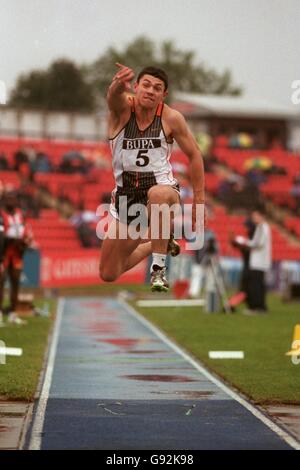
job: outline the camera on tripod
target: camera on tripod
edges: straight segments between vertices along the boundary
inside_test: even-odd
[[[204,246],[204,248],[207,254],[212,255],[213,255],[217,254],[219,250],[218,249],[218,245],[216,240],[214,236],[213,236],[207,240]]]
[[[198,262],[204,267],[204,277],[205,279],[204,284],[206,300],[206,310],[209,314],[219,310],[219,301],[221,302],[224,312],[229,313],[232,311],[228,300],[225,283],[218,255],[219,255],[219,247],[218,242],[213,231],[207,229],[205,236],[204,246],[198,255]]]
[[[205,231],[204,242],[203,248],[196,253],[196,258],[199,264],[201,264],[205,266],[210,263],[210,259],[211,257],[215,257],[219,252],[219,248],[217,240],[213,231],[209,230]]]

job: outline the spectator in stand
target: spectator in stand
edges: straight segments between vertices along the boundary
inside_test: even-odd
[[[36,156],[36,158],[32,166],[32,173],[46,173],[51,172],[52,168],[50,161],[50,160],[47,154],[43,152],[38,152]]]
[[[13,168],[15,171],[19,171],[20,165],[24,164],[24,163],[28,164],[29,162],[29,158],[25,148],[23,147],[17,151],[14,155],[14,163]]]
[[[267,181],[267,178],[265,174],[261,169],[257,168],[253,168],[247,172],[245,176],[247,181],[251,184],[257,186],[259,186]]]
[[[3,199],[4,191],[5,189],[4,184],[2,180],[0,180],[0,208],[1,210]]]
[[[10,306],[8,310],[8,322],[20,325],[26,323],[19,318],[16,312],[20,285],[20,279],[23,266],[23,258],[25,250],[32,243],[32,235],[30,230],[26,223],[22,212],[19,208],[17,194],[13,192],[4,193],[4,207],[1,211],[1,215],[3,220],[4,234],[5,234],[4,247],[3,262],[1,266],[0,287],[0,310],[2,314],[3,302],[4,285],[6,274],[8,275],[10,283]]]
[[[99,247],[99,240],[97,237],[96,230],[94,226],[99,220],[98,216],[92,211],[84,210],[83,204],[81,204],[82,211],[75,213],[70,219],[71,224],[76,227],[77,233],[80,239],[81,244],[84,248]]]
[[[251,221],[256,225],[255,231],[252,239],[248,239],[239,236],[235,238],[235,243],[244,248],[248,247],[250,251],[249,264],[247,298],[248,309],[243,312],[248,315],[267,313],[266,296],[266,282],[265,278],[268,271],[270,270],[272,262],[272,249],[271,232],[270,227],[265,218],[263,208],[259,207],[251,213]]]
[[[299,174],[295,176],[293,180],[293,185],[291,189],[291,194],[295,196],[300,196],[300,174]]]
[[[21,179],[25,182],[29,181],[31,179],[32,173],[31,169],[34,163],[36,157],[36,153],[33,147],[23,147],[14,154],[14,165],[13,169],[19,173]]]
[[[7,171],[9,169],[8,166],[7,158],[5,154],[3,153],[1,153],[0,156],[0,171]]]
[[[87,174],[89,169],[90,163],[84,157],[80,152],[72,150],[64,154],[62,158],[62,162],[60,165],[60,171],[64,173],[72,174],[79,173],[83,174]]]
[[[287,172],[285,168],[284,167],[273,164],[269,169],[266,169],[265,174],[270,175],[287,175]]]
[[[247,182],[244,178],[239,175],[235,174],[230,174],[225,181],[221,181],[218,190],[218,196],[221,201],[225,203],[229,210],[246,209],[250,206],[252,207],[260,202],[260,194],[257,186],[249,184]]]
[[[20,208],[28,217],[38,218],[41,208],[41,202],[39,194],[39,190],[34,184],[30,183],[26,183],[21,186],[19,190],[20,202]]]
[[[293,185],[290,190],[290,194],[294,197],[295,203],[295,212],[298,214],[300,210],[300,174],[299,174],[295,176],[293,181]]]

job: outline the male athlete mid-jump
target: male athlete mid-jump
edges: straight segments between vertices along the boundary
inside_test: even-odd
[[[168,291],[165,263],[167,254],[177,255],[179,251],[179,246],[172,237],[165,238],[162,229],[162,216],[158,221],[158,236],[146,242],[141,238],[131,237],[128,226],[133,219],[129,209],[135,204],[143,204],[147,209],[151,230],[153,221],[151,209],[158,205],[170,207],[179,203],[179,186],[173,175],[170,161],[173,139],[189,158],[193,195],[192,226],[195,231],[196,215],[196,205],[204,203],[204,174],[202,157],[196,142],[181,113],[164,104],[168,91],[168,77],[164,71],[155,67],[146,67],[139,73],[132,93],[131,84],[134,77],[134,70],[117,63],[118,70],[113,78],[107,94],[107,99],[109,110],[109,136],[112,153],[112,163],[116,183],[116,187],[112,194],[111,212],[114,217],[109,227],[101,248],[100,275],[103,280],[109,282],[116,280],[122,273],[130,269],[152,253],[151,278],[151,290],[156,291]],[[124,224],[128,234],[124,238]],[[126,204],[124,219],[124,200]]]

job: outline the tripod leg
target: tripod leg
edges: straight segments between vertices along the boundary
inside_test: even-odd
[[[218,270],[221,274],[221,269],[220,265],[216,263],[216,260],[211,257],[210,259],[212,271],[214,276],[216,286],[223,305],[224,309],[226,313],[232,313],[231,307],[229,303],[228,297],[226,291],[224,281],[222,275],[223,274],[218,275]]]

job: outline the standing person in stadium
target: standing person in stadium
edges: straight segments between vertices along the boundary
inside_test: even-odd
[[[100,275],[103,280],[109,282],[116,280],[122,273],[128,270],[152,253],[151,278],[151,290],[156,291],[168,291],[165,263],[167,254],[178,255],[179,247],[171,235],[167,239],[162,232],[162,216],[159,220],[159,237],[150,237],[150,242],[140,239],[132,239],[127,226],[127,237],[120,237],[124,225],[128,225],[132,219],[129,212],[133,204],[142,204],[146,207],[151,230],[154,224],[151,209],[156,205],[166,205],[170,207],[179,203],[179,186],[173,175],[170,160],[173,140],[175,140],[181,149],[190,159],[190,171],[193,189],[192,229],[196,230],[196,206],[204,204],[204,174],[202,157],[196,142],[181,113],[163,103],[168,93],[168,77],[164,71],[155,67],[146,67],[139,73],[132,94],[131,85],[134,75],[133,69],[117,63],[118,70],[113,79],[107,94],[109,113],[109,135],[112,153],[112,162],[116,183],[116,187],[112,194],[111,212],[114,218],[110,224],[106,237],[102,245],[100,267]],[[127,196],[125,211],[123,205],[124,198],[120,196]],[[125,212],[127,217],[120,216]]]
[[[254,315],[267,313],[266,296],[266,276],[272,265],[272,239],[270,226],[266,220],[263,207],[259,205],[252,211],[251,218],[255,228],[252,238],[237,237],[237,240],[240,246],[245,247],[249,250],[249,263],[247,277],[247,298],[246,300],[248,307],[243,313],[247,315]]]
[[[20,325],[26,323],[19,318],[16,312],[20,283],[20,279],[23,266],[23,257],[26,247],[31,243],[32,237],[29,228],[26,224],[22,211],[18,207],[18,198],[16,192],[9,192],[4,195],[4,206],[1,212],[1,217],[2,223],[0,227],[4,233],[4,240],[3,261],[1,265],[0,284],[0,311],[2,314],[4,285],[6,274],[8,275],[10,283],[10,303],[8,317],[8,322]]]

